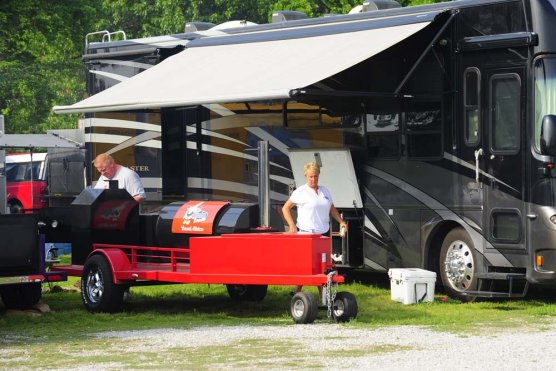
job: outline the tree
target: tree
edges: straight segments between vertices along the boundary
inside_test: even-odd
[[[13,133],[43,133],[46,129],[75,127],[76,117],[68,116],[56,116],[51,113],[51,107],[56,104],[65,104],[74,102],[81,97],[84,91],[84,74],[80,56],[83,45],[83,36],[89,27],[88,20],[93,19],[97,9],[88,5],[86,1],[76,0],[69,2],[61,0],[54,0],[46,2],[38,0],[4,0],[0,5],[0,110],[6,117],[6,131]]]

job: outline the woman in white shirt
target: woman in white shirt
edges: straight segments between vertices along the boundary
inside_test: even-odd
[[[289,232],[294,233],[299,231],[323,234],[329,234],[330,214],[340,224],[340,228],[347,230],[347,224],[343,219],[333,204],[330,192],[326,187],[317,185],[320,173],[320,166],[315,162],[309,162],[304,167],[304,175],[308,182],[295,190],[282,208],[283,214],[289,226]],[[297,205],[297,223],[294,222],[291,212],[292,207]]]
[[[340,228],[347,232],[347,224],[342,218],[340,214],[333,204],[331,195],[329,191],[326,187],[317,185],[320,173],[320,166],[315,162],[310,162],[304,165],[304,173],[307,183],[296,189],[282,208],[283,215],[288,224],[290,233],[302,232],[319,233],[317,234],[329,235],[330,215],[340,224]],[[297,223],[294,222],[291,212],[292,207],[297,205]],[[301,291],[301,286],[296,286],[295,292]]]

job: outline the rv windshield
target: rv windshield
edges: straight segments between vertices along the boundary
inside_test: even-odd
[[[540,143],[541,125],[543,117],[548,114],[556,114],[556,57],[547,57],[545,58],[541,58],[536,61],[534,66],[535,84],[535,116],[534,120],[535,129],[534,133],[535,137],[535,146],[537,150],[540,150]]]

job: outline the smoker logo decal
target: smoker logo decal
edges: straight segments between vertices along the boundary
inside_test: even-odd
[[[97,229],[125,230],[128,217],[131,211],[138,204],[134,201],[109,200],[101,203],[94,212],[93,227]]]
[[[228,204],[228,202],[212,201],[190,201],[181,206],[176,213],[172,222],[172,233],[199,234],[203,234],[208,235],[212,234],[214,221],[216,216],[221,209]]]
[[[117,221],[121,214],[123,207],[124,209],[125,204],[123,204],[119,206],[114,208],[110,208],[103,210],[102,215],[101,215],[104,220],[115,221]]]
[[[196,205],[188,208],[184,214],[182,223],[181,230],[185,232],[197,231],[198,232],[202,232],[205,230],[202,228],[193,224],[205,222],[207,219],[208,213],[201,209],[203,202]]]

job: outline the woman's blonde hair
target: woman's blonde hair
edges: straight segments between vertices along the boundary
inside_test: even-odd
[[[312,170],[318,174],[320,174],[320,166],[318,163],[314,162],[309,162],[304,165],[304,176],[306,176],[308,172]]]

